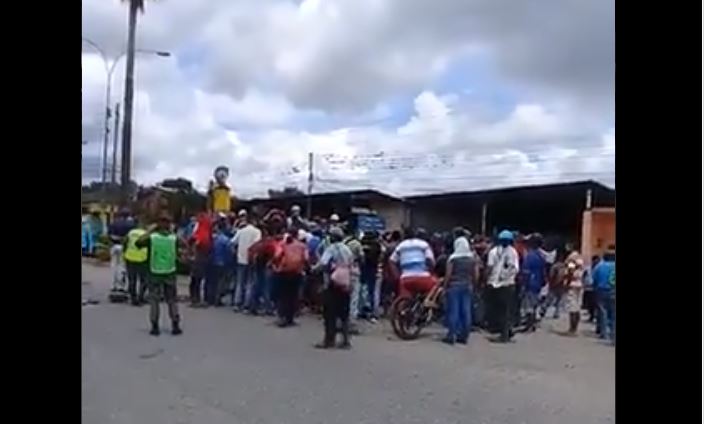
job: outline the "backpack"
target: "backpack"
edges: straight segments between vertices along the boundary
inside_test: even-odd
[[[282,253],[276,270],[281,273],[295,274],[299,274],[303,273],[306,264],[305,251],[305,246],[296,241],[286,242],[281,244]]]

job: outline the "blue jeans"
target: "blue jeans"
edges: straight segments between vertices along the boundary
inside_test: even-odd
[[[233,288],[231,306],[233,306],[240,309],[244,307],[247,299],[247,293],[251,290],[252,268],[249,264],[237,264],[236,269],[236,275]]]
[[[555,309],[553,317],[555,319],[559,319],[560,311],[562,305],[562,301],[564,294],[564,289],[550,289],[548,293],[547,297],[545,301],[540,309],[540,313],[541,317],[545,316],[549,307],[553,305]]]
[[[611,290],[597,290],[595,291],[597,303],[597,311],[599,318],[598,322],[600,331],[599,336],[603,339],[608,337],[611,341],[615,341],[615,321],[616,317],[615,298],[615,293]]]
[[[255,313],[259,311],[260,307],[263,306],[266,312],[270,312],[274,309],[272,300],[271,299],[271,273],[264,265],[259,267],[254,267],[252,289],[249,296],[248,303],[248,308],[250,311]]]
[[[466,340],[469,335],[471,327],[471,292],[469,287],[465,285],[452,285],[448,287],[446,292],[447,324],[448,329],[447,338],[454,341],[459,340]]]
[[[368,310],[371,314],[371,316],[376,316],[378,306],[375,297],[377,273],[377,264],[372,265],[364,265],[361,269],[360,281],[363,288],[367,290],[360,290],[360,294],[362,297],[360,311]]]

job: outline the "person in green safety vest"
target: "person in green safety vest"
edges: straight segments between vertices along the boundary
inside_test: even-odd
[[[148,264],[147,262],[149,253],[147,248],[137,248],[136,243],[146,232],[142,222],[138,220],[135,227],[128,232],[124,240],[123,249],[124,262],[126,266],[128,285],[128,290],[132,305],[139,306],[145,303],[145,295],[148,283]]]
[[[150,317],[151,327],[150,334],[157,337],[160,333],[159,323],[160,317],[159,304],[162,296],[168,307],[168,311],[172,324],[172,335],[178,335],[182,333],[177,303],[177,293],[176,276],[178,252],[178,239],[172,228],[170,218],[163,213],[159,218],[157,224],[151,228],[135,242],[136,248],[148,248],[149,291]]]

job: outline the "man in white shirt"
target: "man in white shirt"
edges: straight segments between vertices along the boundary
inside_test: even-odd
[[[247,211],[241,210],[238,214],[238,218],[241,223],[241,228],[238,229],[231,241],[233,249],[236,253],[236,261],[237,259],[235,286],[233,289],[232,304],[234,311],[238,312],[249,306],[252,301],[246,296],[251,291],[253,275],[254,275],[252,264],[249,264],[249,251],[250,247],[261,239],[261,230],[249,223],[247,219]]]
[[[494,290],[494,294],[496,301],[494,315],[498,322],[501,333],[500,338],[495,341],[504,343],[509,342],[512,336],[512,309],[514,305],[515,287],[515,278],[519,271],[519,257],[516,249],[512,246],[513,242],[513,235],[510,231],[504,230],[499,233],[498,240],[498,245],[494,247],[489,251],[487,259],[487,266],[489,271],[488,278],[488,285]]]
[[[290,229],[292,228],[308,230],[310,225],[308,221],[301,216],[301,207],[298,205],[293,205],[291,208],[291,212],[289,217],[287,219],[287,228]]]

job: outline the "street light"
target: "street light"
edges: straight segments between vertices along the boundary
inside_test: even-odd
[[[106,73],[106,81],[104,129],[104,135],[102,157],[102,183],[104,188],[107,182],[108,166],[107,162],[109,139],[109,120],[111,116],[110,100],[111,96],[111,92],[112,76],[117,64],[126,54],[125,50],[110,64],[108,58],[103,49],[98,46],[98,44],[87,38],[82,37],[82,41],[94,48],[99,53],[104,65]],[[166,51],[162,51],[146,49],[137,49],[136,52],[138,53],[155,55],[161,57],[170,57],[171,53]]]

